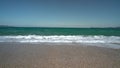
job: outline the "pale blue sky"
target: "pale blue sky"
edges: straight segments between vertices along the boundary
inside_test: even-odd
[[[10,0],[0,0],[0,25],[20,26],[24,26],[31,27],[29,26],[36,27],[116,27],[120,26],[120,0],[22,0]]]

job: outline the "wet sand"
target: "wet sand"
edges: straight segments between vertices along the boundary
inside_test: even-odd
[[[10,43],[0,43],[0,68],[120,68],[120,49],[116,49],[106,48],[91,46],[86,46],[74,44],[75,45],[65,44],[54,45],[48,44],[28,44]]]

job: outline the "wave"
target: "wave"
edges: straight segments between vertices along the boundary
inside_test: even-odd
[[[16,36],[0,36],[0,42],[13,42],[28,43],[39,43],[43,42],[54,43],[111,43],[120,44],[120,36],[107,36],[99,35],[91,36],[77,35],[67,35],[69,36],[59,35],[47,36],[33,35],[27,35],[21,36],[23,35],[18,35]]]

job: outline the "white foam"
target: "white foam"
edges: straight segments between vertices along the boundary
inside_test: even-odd
[[[20,35],[16,36],[0,36],[0,42],[15,42],[30,43],[42,42],[57,43],[113,43],[120,44],[120,37],[118,36],[105,36],[101,35],[97,36],[98,35],[94,36],[85,36],[81,35],[73,36],[70,35],[66,36],[62,35],[58,36],[59,35],[47,36],[33,35],[21,36],[23,35]]]

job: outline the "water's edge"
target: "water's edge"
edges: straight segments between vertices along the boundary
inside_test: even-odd
[[[79,45],[83,44],[89,46],[93,46],[104,47],[109,48],[120,49],[120,37],[118,36],[109,36],[97,35],[93,36],[89,35],[90,36],[78,35],[70,35],[66,36],[62,35],[55,35],[47,36],[33,35],[19,35],[17,36],[0,36],[0,43],[24,43],[29,44],[27,43],[32,44],[44,44],[42,43],[49,44],[56,44],[54,45],[59,44],[75,44]]]

